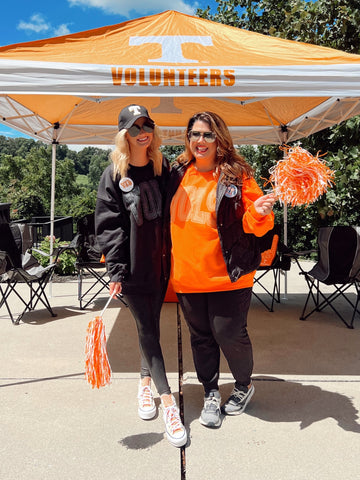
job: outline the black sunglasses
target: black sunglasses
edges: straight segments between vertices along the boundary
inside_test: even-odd
[[[191,130],[188,135],[189,140],[197,140],[203,137],[206,142],[209,143],[213,143],[216,139],[216,134],[213,132],[208,131],[206,132],[195,131]]]
[[[131,127],[127,129],[128,132],[131,137],[135,137],[139,135],[141,131],[142,130],[147,133],[151,133],[154,131],[155,125],[151,122],[147,121],[149,122],[143,122],[145,123],[141,126],[135,124],[131,126]]]

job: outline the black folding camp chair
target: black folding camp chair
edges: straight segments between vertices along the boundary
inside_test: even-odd
[[[69,246],[75,251],[76,255],[75,265],[78,277],[78,298],[80,305],[80,309],[86,309],[104,290],[108,290],[110,283],[102,253],[96,239],[95,232],[94,214],[92,213],[84,216],[77,221],[77,233]],[[89,281],[83,289],[85,276]],[[120,294],[116,297],[126,305]]]
[[[301,274],[305,277],[309,290],[300,318],[303,321],[316,312],[321,312],[325,307],[329,306],[348,328],[353,328],[354,320],[356,313],[360,313],[358,306],[360,298],[359,284],[360,280],[360,227],[344,226],[335,226],[333,227],[320,227],[318,234],[318,254],[317,262],[309,272],[305,271],[299,261],[299,257],[308,252],[297,252],[292,254],[297,261]],[[335,300],[344,299],[351,306],[352,314],[350,321],[347,321],[344,314],[340,313],[338,301],[334,307]],[[355,287],[355,301],[351,300],[353,296],[349,291],[350,287]],[[324,292],[323,284],[331,287],[332,292]],[[313,303],[313,308],[309,307],[311,299]]]
[[[274,303],[280,303],[280,286],[281,274],[290,269],[291,263],[291,258],[285,254],[290,251],[281,240],[281,225],[275,225],[273,229],[268,232],[261,240],[262,257],[260,266],[258,268],[254,278],[254,287],[256,286],[260,287],[260,292],[255,292],[253,288],[253,296],[271,312],[274,312]],[[264,278],[269,276],[273,277],[271,279],[272,288],[268,287],[269,283],[267,285]],[[265,293],[265,298],[269,297],[269,301],[264,300],[263,296]]]
[[[8,223],[0,223],[0,272],[1,276],[0,280],[4,287],[0,287],[1,300],[0,301],[0,307],[5,306],[11,319],[14,324],[18,324],[25,313],[35,309],[39,302],[42,303],[52,316],[56,316],[52,309],[46,294],[45,288],[49,281],[55,269],[59,252],[54,252],[55,257],[53,262],[46,267],[41,266],[35,257],[33,256],[26,243],[23,239],[29,240],[31,237],[27,224],[21,225],[15,224],[10,226]],[[22,306],[22,310],[20,314],[14,317],[9,299],[12,294],[16,296]],[[26,284],[29,288],[29,298],[24,297],[23,291],[19,291],[19,284]],[[36,250],[41,254],[46,255],[46,253]]]

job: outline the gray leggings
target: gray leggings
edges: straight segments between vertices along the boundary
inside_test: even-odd
[[[186,321],[190,331],[191,343],[194,363],[199,381],[204,385],[205,395],[212,389],[218,389],[220,354],[220,348],[228,363],[230,370],[234,377],[236,387],[241,389],[250,384],[253,367],[253,359],[252,346],[247,330],[247,315],[250,304],[252,292],[251,287],[237,290],[220,292],[177,294]]]
[[[124,295],[124,299],[128,305],[131,312],[136,322],[139,340],[141,359],[141,378],[148,376],[152,378],[159,395],[167,394],[171,393],[166,374],[163,356],[160,343],[160,314],[164,296],[164,292],[158,292],[153,294],[128,294]]]

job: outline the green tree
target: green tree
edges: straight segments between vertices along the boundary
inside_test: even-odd
[[[104,150],[100,148],[96,147],[85,147],[77,153],[75,161],[75,169],[78,174],[87,175],[89,174],[90,164],[91,166],[92,161],[96,163],[94,159],[99,158],[103,160],[106,157],[108,157],[110,150]]]
[[[0,167],[0,200],[3,202],[11,202],[12,218],[29,218],[34,215],[43,215],[47,208],[43,204],[43,196],[38,192],[39,184],[39,177],[35,176],[32,182],[29,177],[29,166],[30,168],[27,157],[23,158],[18,156],[2,155]]]
[[[101,176],[106,167],[110,164],[109,153],[110,155],[110,150],[103,150],[98,148],[94,151],[93,151],[90,159],[88,176],[89,178],[89,184],[92,189],[97,190]]]
[[[12,217],[29,219],[33,216],[50,215],[51,170],[52,152],[51,146],[34,143],[24,157],[0,154],[0,201],[11,203]],[[76,183],[76,177],[73,160],[66,158],[56,160],[56,207],[55,214],[60,215],[68,215],[66,200],[79,193],[80,189]]]
[[[246,0],[217,0],[216,12],[212,12],[210,7],[196,10],[198,16],[221,23],[267,35],[324,46],[359,54],[360,50],[360,4],[351,0],[319,0],[315,1],[299,0],[260,0],[256,1]],[[359,131],[360,117],[355,117],[336,126],[317,133],[301,140],[301,145],[312,153],[326,153],[325,159],[329,167],[335,171],[335,185],[316,202],[308,207],[298,207],[288,210],[288,221],[289,243],[296,248],[311,248],[315,246],[316,230],[320,225],[349,224],[360,224],[360,200],[358,190],[359,181],[360,137]],[[254,168],[259,185],[263,185],[264,179],[269,177],[269,168],[282,158],[283,152],[276,146],[244,146],[239,149]],[[283,211],[282,206],[276,205],[276,219],[281,222]]]
[[[164,156],[166,157],[170,164],[174,162],[178,156],[182,153],[184,149],[183,145],[180,146],[163,146],[162,145],[161,150]]]
[[[75,222],[78,219],[86,215],[95,211],[97,191],[89,188],[82,188],[79,193],[71,198],[71,202],[69,202],[68,209],[68,215],[72,216]]]
[[[315,1],[301,0],[217,0],[217,12],[212,13],[210,7],[197,10],[197,15],[217,22],[245,29],[263,34],[320,45],[343,50],[353,53],[360,53],[360,37],[359,33],[360,13],[360,4],[351,0],[319,0]]]
[[[18,138],[9,138],[4,136],[0,136],[0,158],[2,154],[14,156],[24,157],[31,149],[31,148],[43,145],[41,142],[37,142],[33,140],[20,137]]]

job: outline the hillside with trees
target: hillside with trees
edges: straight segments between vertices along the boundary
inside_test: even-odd
[[[51,168],[51,146],[30,139],[20,138],[8,138],[0,135],[0,202],[11,203],[11,216],[12,220],[28,219],[34,216],[50,215]],[[55,216],[71,216],[76,219],[94,210],[95,206],[97,186],[102,172],[109,162],[109,155],[110,151],[92,147],[87,147],[79,152],[74,151],[63,145],[57,146]]]

